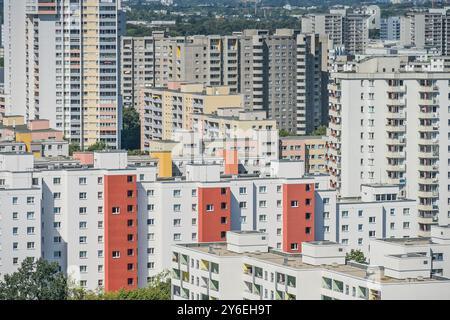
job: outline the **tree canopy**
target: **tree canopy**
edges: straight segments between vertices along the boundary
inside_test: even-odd
[[[59,271],[58,263],[51,263],[43,259],[35,261],[31,258],[27,258],[23,260],[21,265],[17,271],[11,274],[6,274],[3,281],[0,281],[0,300],[63,300],[67,298],[68,294],[67,280],[63,273]]]
[[[367,263],[366,258],[361,250],[355,250],[353,249],[350,251],[351,252],[346,254],[346,260],[349,261],[354,261],[360,263]]]
[[[121,135],[122,149],[131,150],[136,150],[140,148],[140,121],[139,114],[134,108],[130,107],[131,108],[124,108],[123,113],[123,127]]]

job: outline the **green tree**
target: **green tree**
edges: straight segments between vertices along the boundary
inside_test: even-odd
[[[130,290],[126,290],[122,289],[115,292],[100,292],[84,291],[83,289],[77,288],[73,291],[71,298],[75,300],[170,300],[171,296],[171,285],[169,273],[166,271],[157,275],[154,280],[149,283],[147,287]]]
[[[326,135],[326,133],[327,127],[325,126],[320,126],[312,132],[312,135],[315,136],[322,136]]]
[[[43,259],[35,261],[29,257],[24,260],[19,268],[15,273],[4,275],[4,280],[0,282],[0,300],[65,300],[68,294],[67,283],[67,279],[59,270],[57,262],[51,263]]]
[[[136,108],[124,108],[123,115],[123,119],[122,142],[122,148],[128,150],[135,150],[140,148],[140,120],[139,113],[134,109]]]
[[[87,151],[97,151],[106,150],[107,148],[107,146],[105,142],[103,141],[97,141],[97,142],[88,147]]]
[[[280,130],[279,131],[279,137],[285,137],[290,135],[290,132],[286,131],[288,130],[282,129]]]
[[[346,254],[346,260],[349,261],[355,261],[359,263],[367,263],[366,258],[361,250],[355,250],[353,249],[350,251],[351,252]]]
[[[69,154],[70,156],[73,155],[74,152],[80,151],[80,147],[79,144],[75,143],[70,143],[69,146]]]

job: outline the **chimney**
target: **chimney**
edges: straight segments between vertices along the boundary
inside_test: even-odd
[[[225,167],[224,170],[224,174],[229,175],[237,175],[238,173],[238,152],[236,148],[231,148],[229,149],[224,149],[223,153],[224,157],[224,163]]]

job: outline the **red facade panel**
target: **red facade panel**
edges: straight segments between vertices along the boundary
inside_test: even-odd
[[[304,183],[306,184],[283,184],[283,251],[291,253],[297,253],[301,252],[301,243],[303,242],[314,241],[314,184]]]
[[[105,264],[105,291],[116,291],[122,289],[133,289],[137,288],[138,249],[137,234],[137,200],[136,175],[109,175],[104,177],[104,186],[105,250],[104,254]]]
[[[226,231],[230,231],[231,222],[230,221],[231,214],[230,209],[231,192],[229,187],[223,188],[219,187],[209,188],[198,187],[198,242],[210,242],[225,241],[225,237]]]

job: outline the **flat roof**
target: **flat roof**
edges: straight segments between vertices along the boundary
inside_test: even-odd
[[[223,242],[218,242],[214,243],[203,243],[181,244],[175,246],[182,247],[210,255],[221,257],[246,257],[251,258],[272,264],[299,270],[305,270],[320,269],[333,272],[337,272],[364,280],[369,281],[375,281],[370,279],[367,273],[367,265],[363,265],[359,266],[355,264],[335,265],[313,265],[304,263],[300,254],[289,254],[277,250],[271,249],[267,252],[238,253],[227,250],[227,244]],[[448,278],[424,278],[420,280],[412,278],[410,279],[400,279],[384,276],[379,279],[379,283],[417,283],[425,281],[450,281]]]

